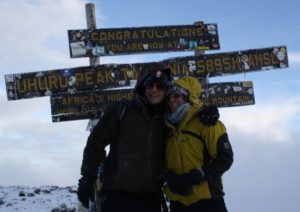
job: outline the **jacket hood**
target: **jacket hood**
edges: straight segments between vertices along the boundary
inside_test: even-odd
[[[143,96],[144,96],[145,90],[144,85],[145,81],[149,79],[150,78],[157,80],[161,80],[166,86],[167,88],[171,86],[172,84],[172,76],[171,69],[161,63],[149,63],[143,67],[139,75],[136,85],[134,89],[134,95]]]
[[[189,93],[188,102],[190,102],[192,106],[199,108],[202,107],[203,103],[199,98],[201,93],[201,86],[199,82],[196,78],[190,76],[186,76],[176,80],[174,83],[180,87],[181,87],[188,91]]]

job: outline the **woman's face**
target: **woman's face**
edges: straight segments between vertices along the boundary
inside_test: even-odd
[[[168,98],[168,104],[171,111],[173,112],[175,111],[177,107],[185,103],[184,97],[182,95],[174,94],[172,96],[171,94]]]

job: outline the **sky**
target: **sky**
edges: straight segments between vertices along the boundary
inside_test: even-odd
[[[72,0],[0,0],[0,109],[0,185],[57,185],[61,186],[76,185],[79,178],[83,150],[89,133],[86,129],[88,120],[55,123],[51,121],[50,101],[49,97],[10,101],[7,100],[4,78],[4,74],[22,73],[90,65],[88,58],[71,59],[69,55],[67,29],[86,29],[85,4],[93,2],[96,6],[97,28],[112,28],[191,24],[197,21],[217,23],[221,50],[206,51],[207,54],[270,47],[283,45],[288,47],[289,68],[211,78],[210,82],[253,81],[255,98],[255,105],[239,107],[220,108],[221,119],[226,126],[234,152],[234,163],[229,171],[224,174],[223,180],[227,207],[232,212],[262,211],[266,212],[293,211],[300,211],[300,186],[298,178],[300,171],[298,164],[300,160],[300,105],[300,71],[300,19],[299,14],[300,2],[296,0],[258,0],[246,1],[230,0],[226,1],[218,0],[204,1],[154,0],[150,1],[140,0],[104,0],[94,1]],[[193,52],[144,54],[125,56],[101,57],[99,63],[132,63],[156,61],[179,56],[193,55]]]

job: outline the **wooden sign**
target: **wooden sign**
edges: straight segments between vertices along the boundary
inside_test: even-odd
[[[109,105],[122,99],[130,100],[133,96],[132,89],[98,91],[88,91],[78,92],[72,95],[68,93],[62,93],[56,94],[51,97],[51,105],[52,121],[55,122],[85,119],[94,119],[99,118],[104,109]],[[215,83],[207,84],[202,86],[202,92],[200,98],[207,105],[212,104],[221,107],[226,107],[250,105],[255,103],[254,98],[253,85],[251,81],[247,81],[245,82]]]
[[[205,50],[213,50],[220,49],[217,27],[217,24],[205,24],[201,25],[184,25],[162,26],[127,28],[115,28],[68,30],[69,46],[71,58],[84,57],[92,57],[130,54],[143,53],[184,51]]]
[[[95,91],[90,92],[88,91],[78,92],[72,95],[68,93],[59,93],[51,96],[51,105],[52,121],[55,122],[73,120],[86,119],[95,118],[99,118],[106,106],[110,104],[118,101],[122,99],[132,99],[133,96],[132,89],[126,89],[120,90]]]
[[[124,86],[129,86],[133,87],[136,83],[138,75],[141,70],[146,63],[137,63],[135,64],[114,64],[82,67],[27,73],[5,75],[8,100],[12,100],[36,97],[49,96],[58,93],[67,92],[71,94],[81,91],[96,91],[109,88],[114,88]],[[196,56],[180,57],[160,61],[171,68],[172,72],[175,77],[186,75],[190,75],[199,78],[208,76],[210,77],[250,72],[255,71],[262,71],[274,69],[288,68],[288,63],[287,50],[285,46],[278,46],[269,48],[246,50],[242,51],[203,55]]]
[[[205,105],[215,105],[219,107],[224,107],[243,106],[256,104],[255,103],[253,85],[252,81],[246,81],[242,82],[233,82],[215,83],[207,84],[202,86],[203,91],[200,96],[200,100],[204,101]]]

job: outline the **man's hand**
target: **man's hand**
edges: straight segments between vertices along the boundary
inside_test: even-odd
[[[77,196],[79,201],[80,201],[85,208],[89,208],[89,200],[93,201],[94,203],[94,180],[90,179],[87,177],[83,176],[80,180],[79,178],[78,189]]]
[[[219,119],[220,115],[218,109],[215,105],[208,105],[210,106],[205,106],[199,111],[198,116],[199,119],[204,125],[209,126],[214,126],[217,122]]]

